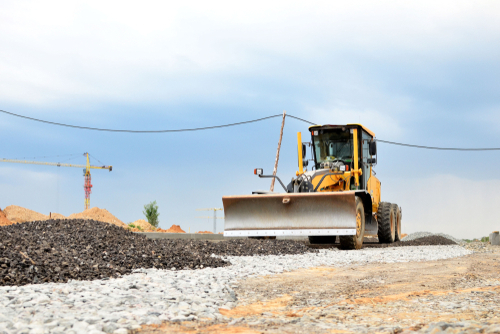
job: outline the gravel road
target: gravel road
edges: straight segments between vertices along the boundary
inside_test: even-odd
[[[296,255],[238,256],[228,256],[223,259],[230,262],[232,266],[190,270],[136,269],[134,273],[117,278],[91,281],[70,281],[66,283],[51,283],[20,286],[8,286],[0,287],[0,333],[103,333],[127,333],[128,330],[137,329],[143,324],[158,324],[166,320],[174,322],[202,319],[223,319],[218,308],[233,309],[237,303],[235,290],[240,280],[265,275],[270,275],[298,269],[322,266],[346,267],[355,264],[388,263],[445,259],[463,256],[472,253],[460,246],[419,246],[375,249],[366,249],[358,251],[320,250],[316,253],[309,253]]]
[[[279,275],[242,279],[235,290],[239,304],[231,310],[220,309],[223,319],[207,322],[196,321],[179,324],[168,322],[158,327],[146,326],[138,333],[143,334],[183,333],[266,333],[272,334],[285,333],[428,333],[500,333],[500,247],[460,257],[430,261],[419,261],[400,263],[368,263],[360,265],[317,267],[297,270]]]

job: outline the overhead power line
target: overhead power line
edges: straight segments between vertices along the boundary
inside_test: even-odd
[[[212,126],[196,128],[175,129],[159,130],[140,130],[118,129],[99,128],[82,126],[72,125],[63,123],[48,121],[31,117],[26,116],[13,113],[2,110],[0,112],[13,116],[34,121],[48,124],[79,129],[99,131],[108,132],[131,133],[160,133],[179,132],[196,131],[205,130],[228,127],[240,125],[257,122],[277,117],[281,117],[283,114],[279,114],[265,117],[248,121]]]
[[[278,114],[252,120],[246,121],[213,126],[194,128],[177,129],[155,130],[140,130],[118,129],[99,128],[82,126],[68,124],[56,122],[48,121],[13,113],[8,111],[0,110],[0,112],[13,116],[47,124],[86,130],[109,132],[128,133],[159,133],[180,132],[197,131],[221,128],[242,125],[262,121],[273,118],[282,117],[282,114]],[[408,147],[433,150],[454,151],[500,151],[500,148],[450,148],[444,147],[426,146],[410,144],[388,141],[379,139],[375,139],[376,141],[388,144]],[[285,116],[313,125],[317,124],[301,118],[288,114]]]
[[[298,117],[293,116],[289,114],[285,115],[288,117],[289,117],[305,122],[312,125],[316,125],[318,123],[314,123],[303,119]]]
[[[376,139],[376,141],[389,144],[416,148],[434,150],[455,151],[499,151],[500,149],[500,148],[449,148],[441,147],[425,146],[409,144],[395,142]]]

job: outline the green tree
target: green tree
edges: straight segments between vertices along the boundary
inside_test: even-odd
[[[159,218],[158,206],[156,202],[156,201],[151,202],[151,203],[144,205],[144,209],[143,213],[146,217],[149,223],[150,224],[155,227],[158,227],[159,221],[158,216]]]

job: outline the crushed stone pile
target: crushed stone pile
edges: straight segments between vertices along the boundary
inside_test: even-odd
[[[441,245],[456,245],[458,244],[454,241],[439,235],[432,235],[419,238],[406,241],[400,241],[389,244],[369,244],[363,245],[363,248],[380,248],[393,247],[416,246]]]
[[[0,226],[8,226],[12,224],[13,223],[9,220],[8,219],[3,211],[0,208]]]
[[[466,242],[461,245],[466,249],[467,249],[476,253],[500,253],[500,247],[495,245],[491,245],[491,243],[489,242],[484,242],[479,241],[475,242]]]
[[[49,216],[15,205],[11,205],[6,207],[3,211],[6,215],[7,219],[14,223],[22,223],[32,221],[36,221],[45,220],[49,219]]]
[[[210,256],[214,252],[199,244],[191,248],[180,240],[176,243],[169,240],[151,240],[140,234],[134,233],[115,225],[92,220],[74,219],[72,220],[53,220],[29,222],[7,226],[0,228],[0,285],[21,285],[51,282],[66,282],[71,279],[76,280],[92,280],[118,276],[131,273],[135,269],[143,268],[178,269],[194,269],[206,267],[220,267],[230,264],[217,257]]]
[[[213,234],[213,232],[207,231],[199,231],[195,233],[202,234]]]
[[[129,226],[132,225],[136,226],[138,231],[152,232],[156,231],[156,228],[143,219],[139,219],[130,224],[129,225]]]
[[[402,238],[402,241],[409,241],[425,237],[432,236],[440,236],[448,239],[453,241],[457,244],[459,244],[463,242],[463,241],[452,236],[444,233],[440,233],[422,232],[413,232],[415,233],[411,233],[406,236]]]
[[[95,207],[82,211],[84,212],[72,214],[66,218],[71,219],[75,219],[94,220],[109,223],[123,228],[127,228],[128,226],[105,209],[101,209],[97,207]]]
[[[180,244],[185,244],[187,249],[195,249],[198,251],[221,256],[244,256],[267,255],[293,255],[318,252],[317,250],[307,247],[303,242],[290,240],[276,240],[266,239],[262,240],[252,239],[234,239],[217,242],[214,242],[198,240],[192,240],[188,241],[184,240],[174,240]]]

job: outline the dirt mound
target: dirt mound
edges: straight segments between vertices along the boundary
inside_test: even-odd
[[[66,218],[69,219],[83,219],[94,220],[108,223],[122,227],[127,228],[128,226],[113,215],[105,209],[101,209],[97,207],[93,207],[84,211],[80,213],[72,214]]]
[[[49,219],[49,216],[18,206],[14,205],[10,205],[3,210],[8,220],[14,223],[22,223],[32,221],[38,221],[45,220]]]
[[[7,226],[12,224],[13,223],[9,220],[7,218],[4,212],[0,209],[0,226]]]
[[[137,229],[139,231],[152,232],[156,231],[156,228],[143,219],[139,219],[141,220],[137,220],[130,224],[128,225],[134,225]]]
[[[156,232],[167,233],[186,233],[185,231],[181,229],[179,225],[173,225],[168,229],[164,229],[158,228],[157,227]]]
[[[202,234],[213,234],[213,232],[207,231],[199,231],[195,233]]]

